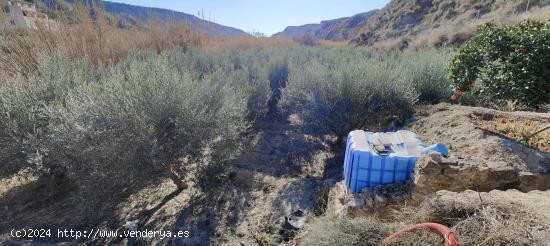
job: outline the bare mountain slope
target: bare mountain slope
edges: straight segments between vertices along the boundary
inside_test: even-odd
[[[289,26],[283,31],[273,35],[275,37],[280,37],[297,38],[308,35],[312,36],[318,39],[331,40],[349,40],[356,36],[360,30],[360,28],[366,24],[371,16],[375,15],[379,11],[377,10],[367,12],[358,14],[351,17],[347,17],[331,20],[327,20],[317,24],[308,24],[300,26]]]
[[[491,21],[500,24],[510,24],[526,18],[543,19],[548,19],[550,11],[550,0],[415,0],[392,0],[382,9],[359,14],[349,17],[324,21],[318,24],[310,24],[299,26],[291,26],[273,36],[282,37],[298,38],[308,36],[323,40],[351,40],[353,44],[363,46],[373,46],[386,49],[411,47],[415,48],[429,46],[458,45],[474,35],[478,25]]]
[[[414,47],[452,45],[460,44],[473,35],[478,25],[492,20],[498,24],[510,24],[525,18],[547,19],[550,8],[550,0],[461,0],[457,1],[451,0],[392,0],[388,5],[371,17],[367,23],[360,27],[359,34],[352,41],[358,45],[385,45],[407,47],[411,45]]]
[[[226,26],[186,13],[166,9],[146,7],[108,1],[98,0],[87,0],[83,1],[75,0],[67,0],[63,1],[53,0],[43,0],[34,2],[39,6],[48,9],[60,9],[71,10],[74,3],[84,3],[91,6],[102,6],[106,12],[120,19],[128,21],[129,23],[142,22],[147,22],[151,17],[163,22],[173,21],[187,24],[194,30],[206,33],[212,36],[219,37],[236,36],[249,34],[237,28]]]

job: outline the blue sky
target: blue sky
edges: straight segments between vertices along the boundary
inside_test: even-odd
[[[283,30],[287,26],[308,24],[336,18],[351,16],[355,14],[383,7],[390,0],[278,0],[201,0],[190,1],[188,0],[114,0],[112,1],[136,5],[170,9],[196,15],[200,11],[204,11],[204,17],[220,24],[235,27],[248,32],[257,31],[270,35]]]

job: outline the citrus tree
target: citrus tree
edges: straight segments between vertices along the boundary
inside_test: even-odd
[[[516,105],[531,108],[538,109],[543,105],[550,102],[550,23],[541,21],[527,20],[511,26],[499,27],[492,23],[486,24],[480,27],[478,35],[467,42],[460,47],[450,66],[450,77],[455,87],[463,91],[470,91],[486,100],[498,102],[507,101],[513,101]]]

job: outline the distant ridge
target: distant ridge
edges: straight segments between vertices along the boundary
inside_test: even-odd
[[[277,37],[298,38],[306,35],[310,35],[318,39],[330,40],[334,40],[338,41],[343,40],[351,40],[360,32],[360,28],[369,20],[371,16],[375,15],[380,10],[373,10],[368,12],[362,13],[349,17],[345,17],[337,19],[323,21],[317,24],[308,24],[300,26],[288,26],[284,31],[274,34],[273,37]]]
[[[181,12],[166,9],[146,7],[114,2],[97,0],[86,0],[85,2],[89,4],[102,4],[107,12],[120,18],[131,22],[138,21],[145,21],[152,17],[156,18],[160,21],[165,22],[171,19],[177,22],[185,22],[194,30],[201,31],[213,36],[222,37],[244,35],[248,35],[247,33],[239,29],[218,24],[210,21],[204,20],[193,15]],[[44,3],[48,6],[53,6],[57,4],[63,4],[64,1],[50,0],[44,0]],[[65,4],[65,8],[71,5],[78,1],[76,0],[66,0],[65,2],[70,3],[69,5]]]
[[[283,31],[272,35],[276,37],[298,38],[308,36],[323,40],[345,40],[356,46],[371,46],[383,49],[397,49],[432,47],[456,46],[461,44],[477,33],[477,26],[487,22],[494,22],[501,25],[512,24],[527,18],[543,20],[548,20],[550,11],[550,0],[463,0],[459,1],[453,0],[391,0],[386,6],[381,9],[355,15],[351,17],[329,20],[316,24],[308,24],[300,26],[289,26]]]
[[[373,46],[379,45],[394,46],[403,48],[410,47],[414,48],[451,45],[457,46],[476,34],[478,25],[491,21],[497,24],[512,24],[526,18],[531,18],[547,20],[550,9],[550,0],[463,0],[459,1],[451,0],[392,0],[360,27],[360,31],[353,40],[356,45]]]

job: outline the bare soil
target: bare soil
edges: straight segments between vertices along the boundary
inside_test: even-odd
[[[104,204],[94,211],[98,227],[106,229],[123,229],[128,225],[136,225],[142,230],[189,230],[192,237],[181,239],[142,239],[130,241],[126,239],[96,239],[90,243],[98,243],[163,245],[167,244],[186,245],[250,245],[295,244],[301,241],[294,236],[303,237],[304,233],[282,227],[284,217],[299,209],[306,210],[308,218],[323,216],[327,207],[329,192],[341,178],[341,168],[344,150],[335,146],[336,137],[308,135],[302,131],[302,121],[298,115],[292,115],[287,118],[271,117],[257,122],[254,131],[250,135],[250,145],[235,159],[232,181],[206,193],[193,186],[179,192],[169,179],[163,179],[153,185],[120,191],[126,195],[123,200],[75,201],[69,196],[58,194],[47,194],[52,190],[43,185],[43,181],[29,171],[23,170],[0,178],[0,212],[6,219],[0,223],[0,240],[10,240],[8,227],[12,226],[71,225],[75,221],[94,216],[91,212],[76,209],[86,203]],[[425,144],[442,143],[450,147],[452,157],[484,163],[504,163],[521,171],[543,174],[550,170],[549,154],[545,149],[549,140],[542,134],[536,145],[527,145],[515,139],[513,134],[503,133],[507,138],[479,128],[498,132],[498,123],[504,118],[517,124],[525,122],[540,127],[550,123],[550,115],[524,112],[511,113],[478,108],[440,104],[419,109],[415,117],[408,125],[409,130],[416,132]],[[540,193],[547,198],[524,196],[512,191],[507,197],[520,199],[532,213],[544,212],[543,201],[548,200],[547,193]],[[408,201],[408,199],[394,201],[387,210]],[[359,216],[369,216],[368,212]]]
[[[419,109],[408,129],[418,134],[425,145],[444,143],[450,150],[450,157],[454,157],[471,160],[479,160],[483,163],[501,163],[505,165],[510,165],[522,171],[527,171],[535,173],[550,173],[550,153],[542,149],[531,148],[522,143],[520,139],[508,138],[484,129],[495,130],[494,122],[503,119],[516,122],[529,122],[533,125],[541,126],[550,126],[550,114],[546,113],[518,112],[507,112],[475,107],[457,106],[446,104],[434,105]],[[550,137],[546,132],[538,136],[542,146],[550,145]]]

